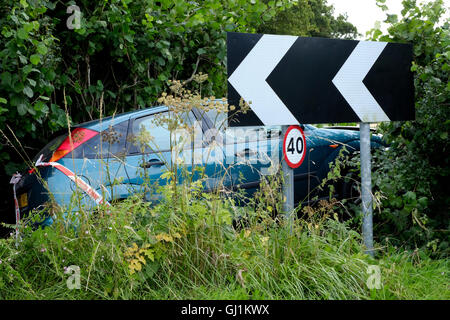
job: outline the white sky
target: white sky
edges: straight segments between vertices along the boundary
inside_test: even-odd
[[[373,28],[376,21],[380,21],[382,24],[382,30],[386,32],[386,25],[382,21],[386,19],[386,12],[384,12],[376,6],[376,0],[328,0],[328,4],[333,4],[335,8],[335,15],[342,13],[347,13],[348,17],[348,21],[355,25],[362,36],[361,39],[366,39],[366,32]],[[397,14],[400,18],[402,7],[402,0],[386,0],[386,4],[389,9],[387,13],[392,14]],[[450,0],[445,0],[444,2],[447,6],[450,4]],[[417,2],[423,2],[422,0]]]

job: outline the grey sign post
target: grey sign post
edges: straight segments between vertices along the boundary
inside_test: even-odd
[[[372,204],[371,170],[370,137],[370,123],[360,123],[360,152],[361,174],[361,187],[362,209],[363,220],[362,231],[364,244],[366,248],[366,253],[372,256],[374,255],[373,248],[373,227]]]
[[[327,123],[360,122],[361,171],[362,191],[363,235],[367,253],[373,254],[372,205],[370,151],[370,132],[369,123],[388,121],[415,120],[413,75],[411,71],[412,55],[412,46],[408,44],[317,38],[310,38],[280,35],[227,33],[228,102],[238,106],[240,98],[251,103],[251,112],[237,114],[229,124],[231,126],[282,126],[286,131],[286,126],[311,123]],[[285,199],[284,212],[293,212],[293,191],[288,182],[284,189]],[[283,168],[286,176],[284,181],[293,181],[293,171],[283,158]]]
[[[294,171],[287,163],[284,158],[282,161],[282,166],[283,178],[284,182],[282,190],[283,202],[283,212],[287,217],[287,218],[291,224],[293,218],[294,200]],[[284,137],[286,133],[289,126],[285,125],[282,128],[282,137]]]

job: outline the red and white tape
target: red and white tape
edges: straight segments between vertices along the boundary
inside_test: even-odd
[[[110,207],[110,203],[106,200],[88,184],[81,178],[76,175],[72,171],[61,164],[56,162],[42,162],[43,155],[41,155],[36,162],[35,167],[44,166],[51,166],[59,170],[75,183],[79,187],[91,198],[95,201],[97,205],[104,204]],[[16,245],[17,247],[20,238],[19,231],[20,213],[20,209],[16,193],[16,185],[22,177],[19,173],[14,173],[10,181],[10,184],[13,184],[13,191],[15,208],[16,226]]]
[[[36,162],[35,167],[44,166],[51,166],[59,170],[75,183],[79,187],[91,198],[98,204],[96,205],[105,204],[110,207],[109,201],[107,201],[87,183],[83,179],[79,177],[70,170],[61,164],[56,162],[42,162],[43,155],[41,155]]]
[[[16,193],[16,184],[20,181],[21,177],[22,177],[20,173],[14,173],[10,181],[10,184],[13,184],[13,192],[15,208],[16,230],[15,228],[16,234],[15,232],[16,240],[16,246],[18,246],[19,236],[19,227],[20,215],[20,211]]]

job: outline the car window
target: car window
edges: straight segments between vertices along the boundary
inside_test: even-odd
[[[67,132],[66,134],[60,135],[56,137],[53,139],[38,152],[33,159],[32,162],[35,163],[40,156],[43,155],[42,161],[49,161],[52,156],[54,151],[58,148],[68,135]]]
[[[223,112],[217,112],[217,111],[213,109],[206,112],[207,117],[210,119],[215,128],[219,129],[223,133],[228,126],[228,114]]]
[[[121,157],[126,155],[128,145],[126,140],[129,121],[125,121],[110,127],[89,140],[73,151],[73,158],[94,158],[98,159],[103,158],[108,158],[116,156]]]
[[[186,124],[188,127],[192,127],[196,120],[195,115],[191,112],[178,114],[176,115],[170,112],[165,112],[136,119],[133,124],[133,130],[132,128],[134,144],[137,148],[134,149],[133,153],[142,151],[143,149],[145,153],[166,152],[171,150],[171,133],[169,129],[168,121],[173,120],[177,118],[178,123]],[[174,142],[174,138],[178,136],[173,132],[172,139],[172,145]]]
[[[244,142],[247,140],[254,140],[262,137],[267,138],[275,138],[280,136],[281,132],[281,126],[258,126],[236,127],[228,127],[228,117],[227,113],[219,113],[215,110],[210,110],[205,113],[214,125],[215,123],[215,128],[219,128],[219,134],[225,135],[224,136],[226,143],[235,143]]]

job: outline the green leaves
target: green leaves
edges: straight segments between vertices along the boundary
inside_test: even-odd
[[[37,47],[37,51],[39,54],[44,55],[48,52],[48,48],[46,47],[44,43],[39,43]]]
[[[333,7],[328,5],[325,0],[299,0],[295,2],[277,1],[265,1],[259,4],[262,17],[265,22],[257,31],[262,33],[281,34],[286,34],[302,36],[314,36],[351,39],[357,37],[358,34],[355,26],[348,22],[346,17],[342,15],[336,17],[333,12]]]
[[[42,0],[27,1],[3,0],[0,4],[0,11],[6,13],[0,17],[0,60],[2,65],[0,71],[0,110],[0,129],[7,123],[26,141],[26,146],[43,144],[53,132],[66,125],[66,116],[61,108],[64,104],[63,91],[74,122],[78,123],[99,117],[100,103],[104,115],[148,107],[154,104],[157,98],[168,87],[167,80],[174,79],[187,80],[195,72],[211,73],[210,80],[202,85],[202,94],[221,97],[226,95],[226,30],[233,31],[254,32],[266,20],[287,7],[288,0],[276,1],[267,6],[264,0],[209,1],[174,1],[146,2],[145,6],[139,1],[110,0],[106,6],[103,2],[93,3],[88,15],[83,15],[81,29],[72,30],[66,29],[64,19],[68,17],[64,6],[56,7],[53,2]],[[196,89],[199,85],[192,80],[190,89]]]
[[[1,85],[5,87],[10,87],[11,85],[11,75],[10,73],[6,71],[7,72],[3,72],[0,76]]]
[[[450,164],[447,155],[450,149],[448,134],[450,130],[450,109],[448,103],[450,96],[448,88],[448,66],[449,62],[448,49],[449,42],[448,38],[449,22],[439,23],[445,15],[445,8],[441,0],[427,2],[417,7],[415,1],[405,1],[401,19],[397,20],[392,17],[387,19],[391,24],[388,35],[378,38],[398,42],[407,42],[413,44],[414,61],[410,69],[414,75],[416,120],[398,123],[387,123],[382,126],[384,138],[391,143],[391,148],[379,155],[378,168],[375,174],[376,185],[384,192],[386,197],[381,210],[384,219],[392,223],[384,225],[385,232],[399,233],[399,238],[407,245],[425,246],[429,242],[446,240],[445,235],[437,230],[448,228],[448,220],[443,219],[450,209],[448,203],[448,192],[442,186],[446,185],[450,175]],[[447,243],[442,253],[449,250]]]
[[[34,93],[33,94],[33,90],[30,87],[26,86],[25,88],[24,86],[23,93],[30,98],[32,98]]]
[[[27,112],[27,107],[25,103],[19,103],[21,104],[17,105],[17,110],[20,116],[24,116]]]
[[[30,78],[27,78],[27,80],[33,88],[34,87],[36,86],[36,81]]]
[[[31,23],[26,23],[25,25],[24,23],[23,30],[27,31],[25,32],[27,33],[31,32],[34,28],[34,25]]]
[[[41,59],[39,55],[35,54],[34,54],[30,56],[30,62],[35,65],[39,64]]]
[[[17,34],[18,38],[23,40],[28,39],[28,32],[23,28],[22,28],[18,30]]]
[[[46,140],[51,131],[64,126],[63,117],[57,112],[49,113],[49,108],[45,103],[53,93],[54,87],[50,81],[54,80],[56,76],[55,69],[59,58],[55,56],[49,57],[49,52],[54,46],[57,39],[52,33],[55,27],[53,23],[45,13],[52,5],[46,1],[40,0],[32,2],[5,0],[0,3],[0,11],[5,12],[0,18],[0,28],[2,35],[0,42],[0,60],[2,64],[0,76],[0,128],[5,128],[6,123],[13,129],[17,137],[22,139],[25,147],[35,147]],[[0,144],[0,161],[5,161],[5,168],[18,167],[15,163],[16,153]],[[10,153],[10,159],[6,161],[4,155]],[[38,137],[36,131],[41,132]],[[58,120],[52,122],[53,118]]]

